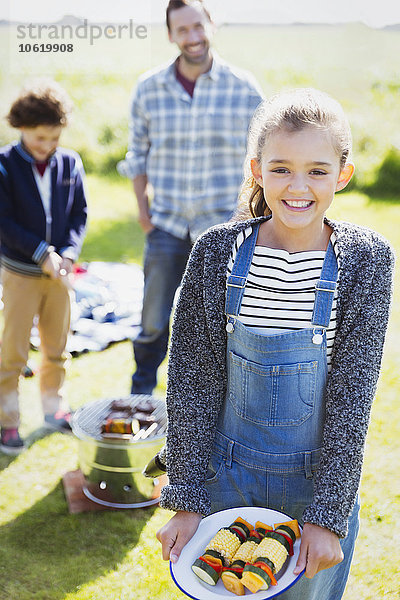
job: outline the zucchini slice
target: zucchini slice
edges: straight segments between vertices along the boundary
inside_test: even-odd
[[[246,540],[246,536],[244,532],[241,528],[234,526],[230,526],[229,529],[239,540],[241,544],[245,542]]]
[[[200,559],[196,559],[192,566],[192,569],[196,576],[204,582],[210,585],[215,585],[219,578],[219,574],[209,565]]]
[[[206,556],[207,555],[215,558],[221,560],[221,564],[223,564],[224,560],[223,556],[217,551],[212,549],[206,549],[204,556]]]
[[[249,535],[251,529],[253,529],[253,527],[251,524],[240,517],[239,517],[235,519],[234,524],[237,525],[238,525],[243,528],[247,536]]]
[[[244,568],[241,580],[244,586],[248,588],[253,594],[260,590],[267,590],[271,582],[271,580],[267,573],[260,568],[254,566],[248,563]]]
[[[284,547],[287,551],[289,554],[291,546],[289,542],[284,536],[280,534],[276,531],[270,531],[272,532],[267,532],[265,537],[268,537],[276,540],[280,542]]]
[[[295,534],[297,539],[301,537],[301,534],[297,519],[293,519],[295,520],[275,524],[274,527],[276,529],[283,525],[289,526],[293,531]]]
[[[296,540],[296,535],[292,528],[286,525],[281,525],[274,530],[278,532],[281,531],[286,534],[289,535],[293,542],[294,544]]]
[[[263,562],[268,566],[269,566],[273,574],[276,572],[274,563],[268,558],[266,557],[257,557],[256,561],[259,562]]]
[[[238,559],[236,560],[234,560],[230,566],[233,567],[237,567],[244,568],[245,564],[245,561]]]

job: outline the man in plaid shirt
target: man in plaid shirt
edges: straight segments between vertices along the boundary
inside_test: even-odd
[[[169,39],[179,47],[180,55],[172,63],[145,74],[139,79],[132,101],[129,149],[124,160],[117,165],[119,173],[132,179],[139,210],[139,222],[146,234],[144,257],[144,271],[145,281],[141,331],[134,343],[134,353],[137,367],[132,379],[131,393],[150,394],[156,385],[157,370],[166,355],[169,333],[169,320],[175,293],[179,285],[193,241],[210,226],[229,220],[236,206],[238,190],[241,181],[248,126],[253,113],[262,98],[259,86],[252,76],[225,63],[212,51],[210,45],[213,28],[210,16],[200,0],[170,0],[166,12]],[[148,193],[150,184],[154,193],[150,208]]]

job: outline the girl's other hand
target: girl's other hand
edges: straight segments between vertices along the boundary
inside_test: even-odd
[[[305,576],[310,579],[320,571],[339,564],[344,559],[338,536],[334,533],[327,529],[311,523],[305,523],[303,530],[301,541],[300,551],[296,566],[293,573],[297,575],[305,569]]]
[[[162,545],[162,556],[164,561],[170,559],[172,563],[176,563],[183,548],[195,533],[202,518],[201,514],[192,512],[178,511],[156,534],[157,539]]]

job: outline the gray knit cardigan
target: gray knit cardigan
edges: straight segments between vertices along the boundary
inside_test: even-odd
[[[303,520],[329,529],[343,538],[347,532],[347,522],[355,501],[360,481],[365,441],[371,408],[379,373],[391,299],[394,256],[391,247],[383,237],[367,228],[344,222],[327,221],[336,234],[340,268],[337,309],[337,329],[332,355],[332,365],[327,384],[326,414],[320,463],[315,478],[313,502],[304,511]],[[167,401],[168,427],[165,457],[170,484],[163,488],[160,503],[163,508],[198,512],[207,515],[210,511],[210,501],[204,484],[216,429],[217,420],[227,388],[225,315],[226,271],[233,244],[239,232],[250,225],[268,219],[260,218],[220,225],[210,229],[199,238],[193,248],[183,280],[173,324],[168,371]]]

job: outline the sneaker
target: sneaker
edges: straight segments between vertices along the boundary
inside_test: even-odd
[[[44,418],[45,423],[48,427],[57,431],[64,432],[71,432],[71,427],[70,423],[72,416],[72,412],[66,412],[60,409],[56,413],[52,414],[46,414]]]
[[[16,455],[23,451],[25,448],[23,440],[20,438],[19,433],[17,428],[1,428],[0,441],[0,450],[6,454],[12,455]]]

